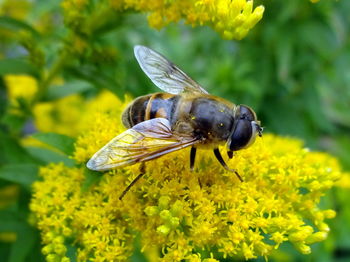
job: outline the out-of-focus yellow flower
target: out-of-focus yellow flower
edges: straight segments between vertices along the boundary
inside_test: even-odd
[[[69,135],[77,135],[78,131],[77,124],[81,121],[79,121],[81,114],[85,109],[86,104],[80,95],[72,95],[63,98],[48,102],[44,102],[36,103],[32,109],[35,126],[39,131],[46,132],[54,132]],[[38,84],[36,79],[31,76],[25,75],[5,75],[4,78],[7,89],[11,107],[16,109],[18,106],[18,99],[23,99],[29,102],[32,101],[38,90]]]
[[[0,232],[0,242],[10,243],[15,242],[17,238],[17,234],[14,232]]]
[[[350,174],[348,173],[347,173],[343,175],[340,180],[337,181],[336,185],[341,188],[346,189],[350,189]]]
[[[0,2],[0,15],[9,16],[18,19],[23,19],[27,14],[31,5],[31,1],[25,0],[6,0]]]
[[[80,95],[72,95],[53,101],[36,105],[34,109],[35,121],[35,125],[41,132],[54,132],[71,136],[76,136],[80,133],[82,128],[93,126],[95,121],[89,116],[99,112],[109,112],[114,107],[120,108],[118,112],[122,110],[122,106],[121,101],[114,96],[109,92],[106,91],[98,95],[96,99],[91,101],[87,101]]]
[[[62,4],[61,4],[64,9],[81,9],[85,7],[88,3],[88,1],[84,0],[66,0],[62,1]]]
[[[8,185],[0,187],[0,209],[3,209],[9,206],[17,201],[18,199],[20,189],[18,185],[11,184],[13,185]],[[17,238],[17,234],[15,232],[7,231],[3,231],[1,232],[0,233],[0,242],[3,242],[7,243],[11,242],[15,242]]]
[[[19,193],[19,186],[17,185],[6,185],[8,186],[1,187],[0,190],[0,208],[4,208],[13,203],[17,200]]]
[[[58,133],[72,136],[77,135],[78,131],[78,127],[79,119],[84,109],[84,102],[83,98],[79,95],[72,95],[54,101],[38,103],[33,109],[35,126],[39,130],[43,132],[54,132]]]
[[[5,85],[6,83],[9,99],[13,102],[18,98],[32,99],[38,89],[38,85],[36,79],[31,76],[27,75],[5,75],[4,77]]]
[[[113,110],[115,111],[116,106],[119,110],[115,113],[120,114],[123,108],[122,106],[122,102],[114,96],[109,91],[104,91],[93,100],[91,101],[84,99],[80,94],[75,94],[51,101],[46,102],[42,102],[35,104],[32,110],[35,126],[40,132],[54,132],[71,136],[77,136],[82,128],[91,125],[91,120],[89,116],[97,112],[102,112],[106,113]],[[17,99],[21,98],[31,102],[38,90],[38,83],[34,77],[27,75],[5,75],[4,78],[11,106],[18,107]],[[125,97],[128,102],[130,98]]]
[[[7,93],[9,101],[9,113],[16,115],[21,115],[26,114],[30,111],[29,106],[33,100],[38,90],[38,85],[37,81],[34,77],[27,75],[5,75],[4,78],[5,85],[7,89]]]
[[[311,252],[310,244],[324,240],[330,230],[325,220],[335,217],[334,210],[323,210],[318,206],[321,196],[343,176],[336,160],[327,154],[312,152],[304,148],[301,141],[267,134],[248,149],[238,151],[233,159],[228,161],[229,165],[236,168],[243,177],[245,182],[240,182],[235,175],[227,172],[205,150],[199,151],[197,165],[194,173],[189,170],[189,149],[181,150],[146,163],[146,174],[126,195],[122,202],[118,198],[124,188],[140,173],[138,165],[118,169],[100,174],[100,180],[86,189],[87,171],[85,164],[90,157],[107,142],[123,130],[120,119],[121,110],[127,106],[110,94],[103,94],[94,102],[90,103],[89,110],[81,115],[82,123],[78,125],[81,133],[77,141],[74,159],[82,164],[74,168],[67,167],[61,164],[54,164],[41,168],[40,173],[42,180],[33,184],[33,197],[30,207],[36,217],[36,223],[42,234],[44,244],[43,253],[49,258],[68,260],[64,243],[68,241],[77,247],[77,256],[79,261],[125,261],[132,252],[134,239],[137,233],[141,238],[142,252],[155,254],[154,249],[158,249],[158,253],[161,261],[216,261],[221,258],[246,258],[267,257],[284,242],[290,241],[300,253],[307,254]],[[208,258],[208,252],[213,252]]]

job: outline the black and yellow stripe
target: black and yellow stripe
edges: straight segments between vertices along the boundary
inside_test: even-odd
[[[174,119],[174,114],[176,110],[180,96],[171,94],[163,93],[156,93],[140,97],[134,100],[130,105],[124,112],[122,118],[123,123],[125,127],[129,128],[141,122],[151,119],[160,117],[168,119],[171,123]]]

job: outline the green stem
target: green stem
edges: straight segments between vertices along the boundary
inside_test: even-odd
[[[45,95],[47,92],[49,86],[52,81],[60,70],[61,70],[65,63],[67,58],[67,52],[64,50],[48,72],[44,77],[40,83],[38,87],[38,91],[35,96],[33,100],[33,105],[40,101]]]
[[[68,57],[68,52],[64,49],[60,56],[57,60],[53,65],[49,71],[43,78],[40,84],[39,83],[38,91],[32,102],[33,105],[37,103],[46,95],[48,88],[50,84],[54,78],[60,71],[65,64]],[[97,11],[93,13],[91,17],[88,20],[87,18],[85,26],[86,32],[90,37],[97,30],[105,25],[108,20],[113,12],[110,7],[110,6],[106,4],[102,4],[101,8],[97,8]],[[72,34],[67,38],[72,40]]]
[[[91,15],[90,19],[87,19],[85,25],[86,32],[87,32],[89,36],[93,35],[95,31],[104,26],[109,19],[111,14],[113,13],[113,11],[109,5],[102,3],[100,7],[96,9],[96,11]]]

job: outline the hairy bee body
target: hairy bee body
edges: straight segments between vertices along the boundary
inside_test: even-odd
[[[212,144],[216,146],[222,142],[226,142],[229,137],[232,128],[234,124],[234,118],[233,114],[235,105],[221,98],[206,94],[184,95],[176,95],[165,93],[154,93],[136,98],[124,112],[122,118],[123,123],[126,128],[130,128],[141,122],[155,118],[164,118],[169,120],[172,131],[181,134],[190,134],[202,141],[201,145],[208,145]]]
[[[136,98],[123,113],[122,121],[127,130],[115,137],[91,157],[87,164],[88,169],[99,171],[104,171],[120,167],[141,163],[139,175],[128,185],[118,199],[122,199],[126,193],[145,173],[145,162],[190,146],[190,169],[193,171],[197,147],[203,147],[212,148],[216,158],[223,167],[230,172],[234,172],[239,180],[243,181],[237,171],[228,167],[225,162],[218,147],[222,144],[226,144],[228,158],[232,158],[235,151],[249,147],[254,141],[256,136],[262,136],[262,129],[255,113],[251,108],[245,105],[235,105],[221,98],[211,95],[203,88],[173,63],[152,49],[142,46],[135,46],[134,50],[135,56],[141,68],[157,87],[167,93],[155,93]]]

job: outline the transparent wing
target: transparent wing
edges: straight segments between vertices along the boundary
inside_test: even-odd
[[[88,161],[87,166],[89,169],[97,171],[102,171],[150,160],[194,144],[198,142],[199,140],[191,136],[178,136],[172,133],[169,121],[163,118],[157,118],[142,122],[127,130],[121,134],[114,138],[101,149]]]
[[[142,46],[138,45],[134,47],[134,53],[137,60],[140,66],[147,76],[151,79],[154,84],[164,91],[173,94],[179,94],[183,92],[198,93],[203,93],[207,94],[208,92],[199,85],[198,83],[193,80],[174,64],[162,55],[155,51],[149,48]]]

